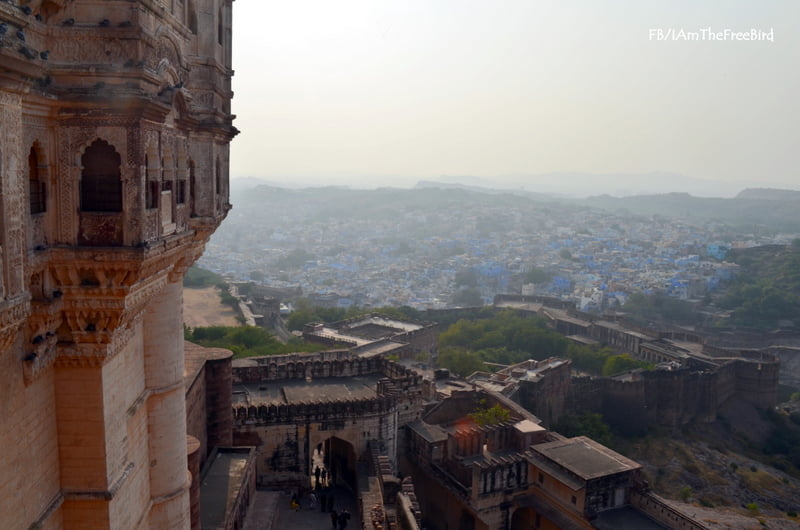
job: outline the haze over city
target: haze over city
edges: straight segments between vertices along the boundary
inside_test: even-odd
[[[800,86],[800,38],[796,29],[800,6],[795,2],[572,2],[389,2],[304,0],[295,2],[242,2],[234,11],[235,112],[241,133],[232,144],[231,176],[263,178],[279,185],[413,186],[418,180],[441,180],[482,186],[523,187],[536,191],[582,194],[607,192],[613,194],[682,191],[708,196],[733,196],[746,186],[797,188],[800,107],[796,95]]]

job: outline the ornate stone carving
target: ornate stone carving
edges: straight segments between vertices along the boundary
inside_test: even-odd
[[[125,301],[125,308],[128,314],[139,316],[147,304],[154,295],[165,287],[167,280],[167,276],[161,276],[155,279],[151,279],[145,284],[132,291]]]
[[[30,306],[28,298],[24,296],[18,296],[16,298],[0,302],[0,348],[4,351],[12,344],[21,330],[30,311]]]
[[[89,213],[83,212],[80,215],[78,239],[78,245],[97,246],[117,246],[123,244],[123,217],[122,213],[104,214]]]
[[[162,34],[159,40],[158,47],[156,51],[156,56],[162,60],[165,60],[176,69],[181,69],[185,67],[179,47],[169,38],[166,35]]]
[[[97,134],[94,128],[88,127],[67,127],[60,130],[58,145],[58,165],[60,169],[60,174],[58,180],[58,186],[59,238],[60,242],[74,244],[77,231],[77,210],[79,206],[78,189],[81,169],[80,164],[80,155],[84,148],[90,144]]]
[[[76,35],[72,33],[66,38],[53,39],[50,60],[56,63],[87,62],[120,65],[136,56],[135,41],[129,39],[113,38],[107,38],[85,35]]]
[[[23,370],[23,376],[25,385],[29,385],[36,380],[39,375],[45,372],[48,368],[54,364],[57,352],[57,336],[53,334],[46,337],[38,344],[30,348],[26,348],[23,352],[24,356],[22,360]]]

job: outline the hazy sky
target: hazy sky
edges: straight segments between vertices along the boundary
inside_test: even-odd
[[[506,183],[532,183],[531,175],[555,172],[578,172],[602,174],[668,172],[704,180],[800,187],[800,1],[667,1],[401,0],[240,0],[234,3],[234,124],[242,131],[232,144],[231,175],[263,177],[277,182],[404,186],[443,175],[470,175]],[[771,31],[774,41],[712,40],[708,31]],[[658,41],[658,29],[668,38]]]

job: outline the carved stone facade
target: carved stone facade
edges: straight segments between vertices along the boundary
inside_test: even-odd
[[[236,131],[231,113],[231,0],[19,0],[0,4],[0,260],[0,441],[5,449],[0,464],[0,524],[1,528],[189,528],[190,522],[181,305],[181,280],[229,209],[228,199],[228,146]]]

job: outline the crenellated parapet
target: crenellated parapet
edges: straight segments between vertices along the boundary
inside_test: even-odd
[[[379,357],[358,357],[345,349],[308,354],[296,354],[248,358],[234,361],[234,383],[263,382],[298,379],[307,379],[314,380],[332,377],[346,377],[379,374],[384,375],[391,380],[394,386],[402,390],[422,384],[422,377],[412,370],[398,363]]]
[[[335,401],[317,402],[303,402],[272,405],[234,405],[234,421],[237,426],[248,425],[262,425],[304,422],[327,422],[358,419],[367,416],[379,416],[394,412],[398,404],[405,400],[397,396],[379,396],[374,398],[353,400],[341,399]]]

